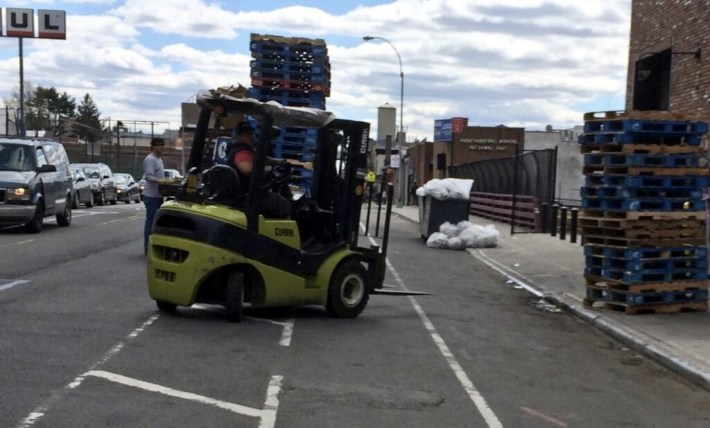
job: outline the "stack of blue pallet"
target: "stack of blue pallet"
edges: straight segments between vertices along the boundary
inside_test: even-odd
[[[249,96],[264,102],[275,101],[285,106],[306,107],[326,110],[326,99],[330,94],[330,65],[326,42],[321,39],[313,39],[251,34],[250,49],[253,59],[250,64],[252,86],[249,90]],[[308,167],[308,163],[313,161],[315,156],[314,150],[317,137],[317,129],[310,129],[286,127],[281,129],[280,136],[272,141],[272,156],[298,161],[293,174],[300,179],[305,191],[308,192],[313,172]]]
[[[708,254],[706,238],[706,191],[709,185],[706,150],[701,147],[702,136],[708,132],[708,124],[667,112],[593,112],[585,115],[584,133],[578,138],[584,159],[585,186],[581,189],[582,211],[580,218],[584,248],[586,291],[585,306],[624,311],[628,314],[646,313],[676,313],[686,311],[706,311],[708,306]]]

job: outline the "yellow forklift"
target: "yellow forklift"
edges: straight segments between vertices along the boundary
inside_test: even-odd
[[[273,102],[261,102],[219,90],[210,90],[196,95],[200,112],[187,166],[188,173],[179,185],[163,186],[163,190],[174,198],[164,203],[156,215],[148,250],[147,273],[149,294],[161,311],[172,312],[179,306],[190,306],[196,303],[224,305],[228,321],[239,322],[245,307],[293,307],[305,305],[322,305],[332,317],[353,318],[362,313],[371,294],[420,294],[383,289],[391,207],[392,186],[385,211],[383,234],[377,245],[360,246],[360,219],[368,157],[369,126],[367,122],[338,119],[330,112],[304,107],[285,107]],[[234,124],[246,120],[254,124],[257,134],[253,173],[245,190],[241,185],[239,176],[232,167],[218,161]],[[272,140],[281,129],[316,129],[317,137],[311,147],[313,161],[303,162],[296,159],[267,171],[266,160],[272,149]],[[281,213],[273,216],[264,210],[276,197],[281,198]]]

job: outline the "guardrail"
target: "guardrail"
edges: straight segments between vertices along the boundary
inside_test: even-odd
[[[482,192],[471,192],[470,201],[470,214],[510,224],[512,221],[516,225],[526,227],[538,232],[542,230],[542,224],[539,207],[539,202],[537,198],[532,196],[516,195],[508,194],[501,194]]]

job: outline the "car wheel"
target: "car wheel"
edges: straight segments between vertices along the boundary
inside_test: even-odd
[[[45,210],[43,201],[39,201],[36,207],[33,219],[26,225],[27,230],[32,233],[37,233],[41,232],[43,226],[43,222],[44,214]]]
[[[110,201],[111,205],[116,205],[117,203],[117,195],[118,194],[114,193],[113,197],[114,198]]]
[[[104,206],[106,202],[105,195],[103,191],[101,191],[100,196],[98,203],[99,206]]]
[[[88,208],[92,208],[94,205],[94,200],[93,195],[92,193],[89,199],[86,203],[86,207]]]
[[[72,217],[71,201],[69,196],[65,203],[64,211],[60,214],[57,214],[56,217],[57,223],[59,226],[66,227],[70,226]]]
[[[367,273],[363,266],[358,262],[354,260],[350,260],[340,264],[336,269],[331,277],[329,286],[326,309],[331,316],[338,318],[355,318],[363,311],[369,298],[369,291]]]
[[[160,311],[170,313],[175,311],[177,307],[177,305],[175,304],[160,300],[156,300],[156,304],[158,308]]]
[[[72,209],[77,209],[79,208],[80,194],[78,190],[72,200]]]
[[[240,272],[232,272],[227,279],[225,294],[225,308],[227,313],[226,317],[229,322],[240,322],[242,319],[243,303],[244,299],[243,278],[243,274]]]

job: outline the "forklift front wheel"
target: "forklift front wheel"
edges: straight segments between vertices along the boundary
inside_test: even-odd
[[[177,305],[175,304],[160,300],[156,300],[156,304],[159,310],[165,312],[170,313],[175,311],[177,307]]]
[[[338,318],[355,318],[363,311],[369,298],[367,283],[367,273],[364,267],[356,260],[349,260],[337,267],[331,278],[328,291],[328,297],[326,309],[331,316]]]
[[[242,315],[244,295],[243,284],[243,274],[240,272],[232,272],[228,277],[225,293],[225,308],[227,313],[226,317],[229,322],[240,322],[242,319]]]

